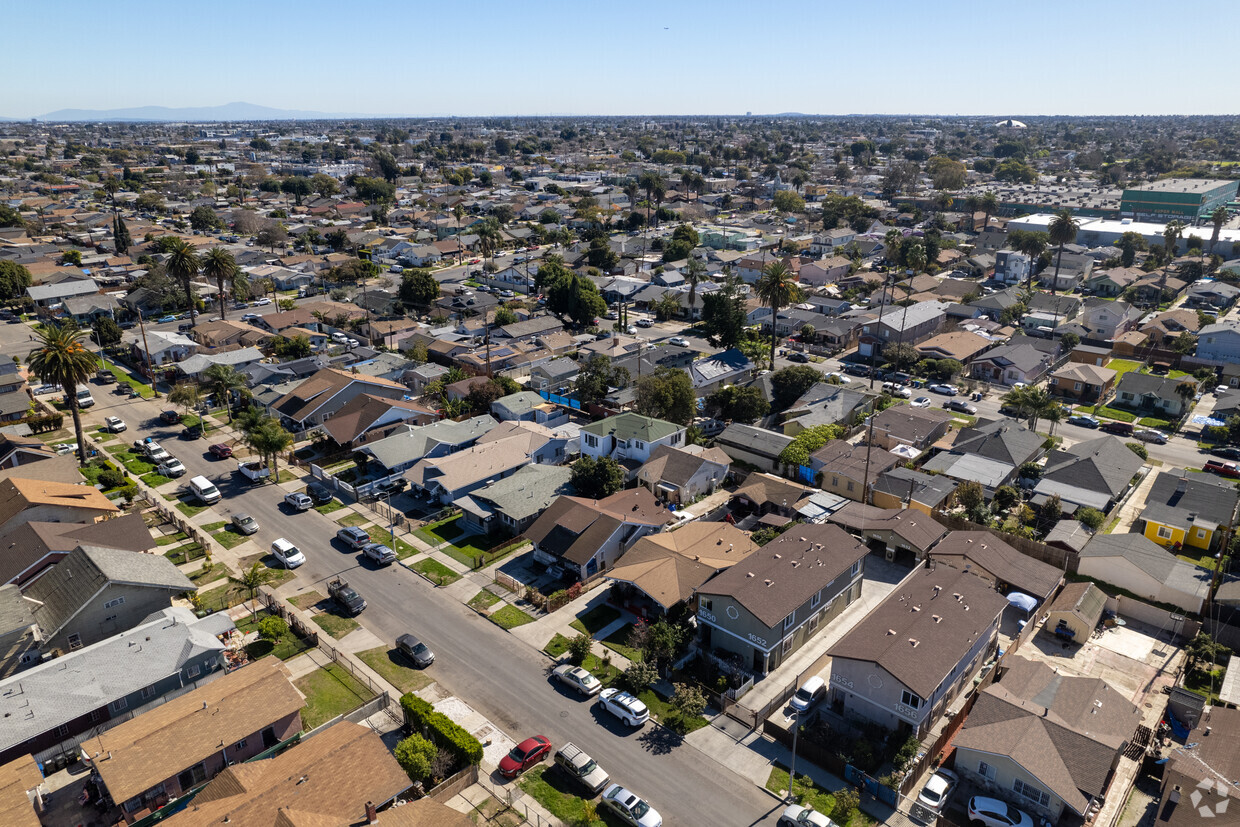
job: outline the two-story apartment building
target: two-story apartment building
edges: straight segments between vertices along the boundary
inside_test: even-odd
[[[995,253],[995,261],[994,280],[1006,285],[1015,285],[1022,284],[1030,278],[1031,262],[1029,256],[1023,253],[1007,250],[1001,250]]]
[[[1215,360],[1227,363],[1240,362],[1240,323],[1235,320],[1228,320],[1204,326],[1199,330],[1196,354],[1199,358]]]
[[[810,469],[820,480],[820,487],[826,491],[859,502],[869,502],[869,488],[879,475],[901,463],[901,458],[883,449],[851,444],[843,440],[831,440],[810,457]]]
[[[973,573],[946,566],[917,569],[831,648],[830,702],[836,711],[868,720],[899,732],[922,737],[997,648],[999,622],[1008,601],[987,582]]]
[[[867,547],[835,525],[798,525],[699,587],[697,594],[699,627],[703,646],[740,654],[755,674],[763,677],[778,667],[860,596]]]
[[[859,341],[859,355],[867,358],[876,353],[881,353],[883,347],[890,343],[918,344],[941,330],[945,321],[948,304],[936,301],[929,301],[906,307],[899,307],[889,310],[876,319],[863,325]]]
[[[608,457],[619,460],[625,459],[640,463],[648,461],[653,450],[660,445],[677,447],[685,444],[685,427],[680,425],[631,412],[626,412],[589,424],[581,429],[581,454],[595,458]]]

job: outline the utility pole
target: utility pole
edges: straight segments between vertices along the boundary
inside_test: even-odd
[[[160,395],[157,388],[157,383],[150,360],[149,347],[145,331],[143,315],[140,308],[138,311],[138,320],[144,347],[144,357],[149,375],[151,379],[151,384],[154,398],[159,399]]]

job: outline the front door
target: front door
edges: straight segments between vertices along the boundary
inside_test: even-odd
[[[271,748],[279,743],[279,739],[277,738],[273,727],[268,727],[261,732],[264,749]]]

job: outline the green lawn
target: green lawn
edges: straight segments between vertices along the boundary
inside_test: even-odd
[[[1137,416],[1133,413],[1109,406],[1095,408],[1094,414],[1099,417],[1126,422],[1132,422],[1136,420]]]
[[[199,544],[190,542],[164,552],[164,556],[175,565],[180,565],[205,556],[205,552]]]
[[[420,538],[432,545],[436,546],[442,543],[453,541],[463,533],[458,521],[460,517],[459,514],[445,520],[418,528],[414,533]]]
[[[368,518],[356,512],[351,512],[337,521],[341,526],[352,527],[358,527],[370,522]]]
[[[1142,363],[1131,360],[1114,359],[1105,365],[1111,369],[1116,371],[1115,384],[1117,386],[1127,372],[1135,370],[1139,371],[1142,367]]]
[[[565,824],[580,825],[584,827],[607,827],[607,823],[599,816],[593,804],[586,801],[577,795],[578,791],[564,773],[547,766],[536,766],[526,773],[519,782],[520,789],[532,797],[553,816]]]
[[[140,476],[150,473],[155,470],[155,464],[148,461],[145,456],[126,446],[116,446],[120,450],[115,450],[109,447],[108,450],[112,452],[117,460],[121,462],[131,475]]]
[[[351,632],[361,627],[354,618],[336,614],[331,611],[314,613],[311,619],[329,635],[338,641]]]
[[[205,524],[199,527],[203,530],[209,532],[214,532],[228,525],[228,521],[221,520]]]
[[[599,641],[605,646],[631,661],[642,660],[641,652],[629,646],[627,642],[633,629],[633,624],[629,623],[619,628],[606,638]]]
[[[582,614],[570,624],[574,629],[594,637],[604,628],[620,617],[620,611],[606,604],[602,604]]]
[[[344,508],[344,504],[334,499],[332,502],[313,507],[321,514],[329,514]]]
[[[226,567],[218,564],[213,564],[209,570],[204,563],[203,567],[187,575],[192,582],[199,588],[227,576],[228,572]]]
[[[405,657],[398,650],[380,647],[358,653],[358,657],[401,692],[406,693],[417,691],[430,684],[432,680],[424,670],[412,668]]]
[[[708,725],[707,719],[702,716],[696,716],[692,718],[686,718],[668,702],[651,689],[647,689],[638,694],[639,699],[646,704],[654,718],[671,729],[682,734],[687,734]]]
[[[553,658],[558,660],[568,649],[569,639],[562,634],[556,633],[548,643],[543,647],[543,651]]]
[[[476,610],[481,611],[490,607],[499,601],[500,597],[485,589],[480,591],[469,601],[467,605]]]
[[[439,586],[450,585],[460,579],[460,576],[446,566],[434,559],[428,557],[413,564],[410,568],[426,577]]]
[[[140,479],[148,486],[152,488],[156,488],[172,481],[172,478],[153,472],[142,475]]]
[[[275,656],[281,660],[288,660],[313,647],[307,642],[302,640],[290,631],[277,642],[270,654]],[[270,614],[265,611],[261,611],[254,615],[248,615],[236,623],[236,628],[243,633],[247,633],[251,631],[257,631],[257,622]]]
[[[188,517],[192,517],[207,509],[206,505],[198,505],[192,504],[198,502],[195,498],[187,497],[182,499],[176,504],[176,508]]]
[[[1152,417],[1140,418],[1138,424],[1144,426],[1159,429],[1171,429],[1172,423],[1166,420]]]
[[[390,545],[396,553],[398,558],[403,560],[420,552],[419,549],[402,539],[398,537]]]
[[[302,712],[303,730],[310,730],[335,717],[356,708],[375,696],[371,690],[334,662],[296,680],[295,685],[306,697],[306,705]]]
[[[158,537],[156,541],[157,546],[172,545],[186,539],[187,535],[181,531],[177,531],[175,534]]]
[[[801,775],[797,778],[794,792],[797,797],[797,802],[813,808],[822,814],[830,816],[835,808],[835,800],[833,795],[828,791],[814,783],[808,776]],[[765,788],[778,795],[785,795],[789,785],[789,774],[786,767],[776,764],[771,770]]]
[[[534,618],[512,605],[507,605],[489,615],[488,619],[502,628],[509,630],[518,626],[533,622]]]
[[[246,541],[249,537],[238,532],[230,527],[212,534],[213,539],[226,549],[231,549]]]

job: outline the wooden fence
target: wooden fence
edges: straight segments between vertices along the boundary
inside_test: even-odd
[[[1015,548],[1023,554],[1053,566],[1064,571],[1076,572],[1078,566],[1079,556],[1075,553],[1026,538],[1004,533],[995,529],[977,524],[958,516],[940,513],[935,515],[935,519],[950,530],[973,531],[983,531]],[[933,556],[933,548],[929,553]]]

